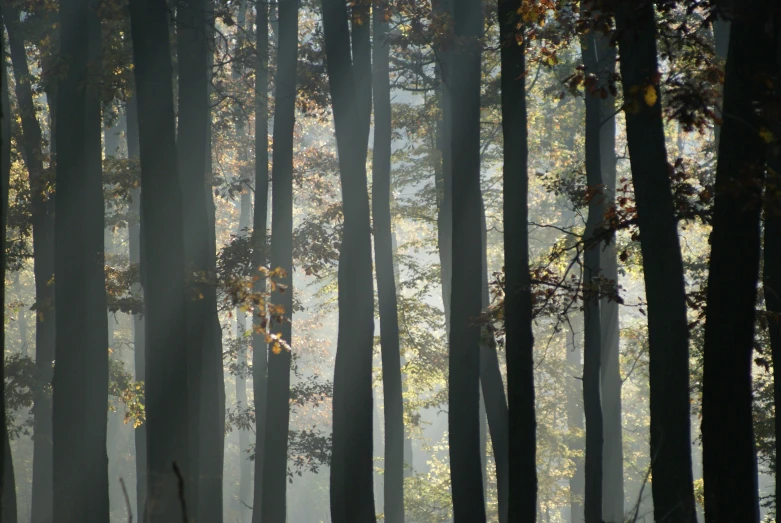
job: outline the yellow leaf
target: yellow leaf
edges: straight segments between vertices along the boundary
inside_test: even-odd
[[[650,107],[654,106],[656,103],[658,98],[656,92],[654,85],[647,85],[644,89],[644,100],[646,104]]]
[[[774,141],[775,137],[773,133],[768,128],[764,127],[762,127],[759,132],[759,134],[762,139],[765,143],[769,144]]]

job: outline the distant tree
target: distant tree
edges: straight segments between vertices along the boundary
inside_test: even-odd
[[[334,376],[333,417],[333,435],[330,486],[331,513],[333,521],[376,521],[373,491],[372,412],[372,354],[374,327],[370,215],[366,167],[371,106],[371,53],[369,35],[369,2],[359,2],[352,7],[350,27],[346,3],[342,0],[322,0],[324,44],[336,135],[343,200],[343,229],[338,271],[339,294],[338,298],[339,312],[337,348]]]
[[[182,478],[188,478],[189,421],[187,397],[174,391],[187,390],[187,348],[185,310],[184,250],[182,200],[177,163],[168,15],[166,3],[161,0],[130,0],[131,33],[134,53],[134,73],[138,103],[139,145],[142,189],[141,212],[142,223],[146,224],[142,238],[145,289],[146,359],[145,405],[147,442],[147,500],[144,517],[152,523],[168,523],[183,519],[178,493],[178,479],[173,467],[177,466]]]
[[[615,18],[625,105],[626,130],[640,235],[648,313],[651,447],[650,453],[653,478],[652,489],[655,519],[659,521],[691,522],[696,520],[691,463],[691,440],[689,386],[689,336],[682,262],[667,159],[660,97],[656,41],[657,33],[653,2],[645,0],[639,2],[622,1],[617,4]]]
[[[394,272],[391,212],[391,157],[392,135],[391,102],[389,63],[390,46],[389,37],[389,5],[385,2],[374,6],[372,13],[374,44],[372,49],[373,69],[374,138],[372,172],[372,210],[376,272],[380,320],[380,335],[385,425],[384,486],[384,508],[385,520],[389,523],[403,523],[404,519],[404,432],[401,366],[396,284]]]
[[[768,145],[762,134],[778,119],[774,109],[768,110],[766,102],[776,91],[770,80],[778,77],[779,9],[774,1],[757,0],[733,5],[723,95],[723,121],[719,143],[710,262],[709,266],[705,324],[702,410],[703,474],[705,493],[705,517],[707,522],[736,521],[759,522],[757,466],[752,413],[752,373],[757,289],[760,254],[760,219],[763,182]],[[775,222],[772,218],[768,224],[772,233]]]
[[[509,522],[535,521],[537,512],[536,432],[531,287],[528,247],[528,142],[525,61],[526,41],[522,37],[522,2],[518,0],[503,0],[498,3],[500,29],[502,128],[504,142],[503,157],[503,200],[505,291],[504,313],[505,317],[509,422]]]
[[[69,67],[59,84],[55,134],[59,145],[56,174],[55,267],[58,289],[55,297],[56,317],[56,364],[53,381],[53,512],[60,522],[103,523],[109,519],[108,462],[106,447],[106,431],[108,404],[108,341],[104,260],[104,214],[102,164],[100,86],[90,71],[99,70],[101,49],[100,26],[95,7],[89,0],[67,0],[60,3],[61,38],[59,51]]]
[[[480,79],[481,49],[479,43],[483,28],[482,4],[475,0],[455,0],[453,4],[454,37],[459,43],[458,58],[453,60],[452,73],[447,79],[452,103],[451,139],[452,171],[452,284],[450,306],[448,399],[448,425],[454,522],[478,522],[486,520],[483,490],[479,427],[480,423],[479,393],[481,329],[478,320],[481,310],[481,261],[480,142]]]
[[[54,195],[46,186],[46,179],[44,171],[43,136],[33,100],[32,79],[29,69],[23,34],[19,23],[20,13],[10,2],[4,2],[2,10],[9,37],[9,45],[15,80],[15,88],[22,126],[22,143],[25,160],[30,179],[33,238],[33,269],[35,277],[36,319],[36,370],[40,379],[40,385],[36,388],[33,413],[33,429],[35,436],[33,440],[33,467],[31,517],[32,523],[44,523],[52,519],[52,421],[51,398],[49,387],[52,379],[55,345],[54,286],[52,282],[54,271]]]
[[[279,32],[277,66],[272,158],[272,200],[271,267],[284,269],[285,275],[277,280],[278,290],[272,294],[272,305],[283,308],[270,316],[269,330],[279,332],[284,343],[273,342],[268,357],[268,371],[265,451],[263,477],[263,496],[262,509],[264,522],[286,522],[287,461],[290,408],[291,325],[293,310],[293,157],[297,84],[298,16],[298,0],[283,0],[278,4]]]
[[[8,89],[7,65],[5,57],[5,38],[2,30],[4,13],[0,10],[0,49],[3,55],[0,59],[0,271],[2,271],[2,280],[5,281],[6,269],[6,238],[11,162],[10,158],[11,146],[10,105]],[[9,439],[6,422],[5,393],[4,388],[0,395],[0,419],[2,429],[0,436],[4,443],[4,449],[0,458],[0,470],[5,471],[11,456],[5,453],[5,448],[9,448]],[[4,474],[0,474],[0,518],[8,521],[5,511],[7,493],[9,486]],[[2,331],[2,341],[4,347],[6,340],[5,322],[3,322]],[[0,381],[5,382],[4,364],[0,370]],[[5,304],[5,285],[3,285],[0,300]],[[11,483],[14,489],[12,493],[15,501],[15,485]]]

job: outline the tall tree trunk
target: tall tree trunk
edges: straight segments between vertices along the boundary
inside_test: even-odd
[[[535,403],[533,365],[532,303],[528,248],[528,141],[525,72],[525,45],[515,37],[522,29],[518,12],[521,7],[521,0],[504,0],[499,2],[501,56],[502,126],[505,145],[503,175],[504,197],[503,203],[505,274],[505,310],[509,427],[509,504],[509,522],[535,521],[537,510],[536,435]]]
[[[509,420],[507,402],[494,334],[485,324],[481,330],[480,355],[480,375],[481,389],[494,458],[497,487],[498,515],[499,523],[507,523],[509,504]],[[481,306],[483,311],[487,311],[490,305],[490,297],[488,277],[487,248],[487,230],[485,208],[481,194],[481,259],[482,263],[481,280]],[[484,478],[484,488],[488,485]]]
[[[586,243],[583,268],[584,354],[583,387],[586,434],[585,459],[585,490],[584,507],[586,523],[602,523],[603,484],[603,420],[600,385],[600,376],[602,340],[599,292],[599,279],[601,275],[601,244],[593,239],[604,220],[604,201],[600,154],[600,140],[601,100],[599,96],[600,83],[586,85],[585,102],[585,142],[587,187],[590,195],[588,202],[588,216],[583,238]],[[600,61],[602,57],[598,54],[602,47],[596,41],[602,37],[591,31],[582,38],[581,44],[586,73],[597,75]]]
[[[3,459],[2,463],[3,471],[2,489],[0,489],[0,496],[2,496],[2,514],[0,517],[0,522],[10,523],[14,523],[18,522],[18,512],[16,486],[16,481],[10,443],[10,438],[5,430],[4,440]]]
[[[766,23],[776,7],[774,1],[754,0],[735,7],[731,29],[724,87],[723,120],[716,175],[716,190],[707,294],[707,314],[704,343],[702,434],[705,495],[705,516],[707,522],[736,521],[759,522],[759,504],[757,488],[757,470],[752,417],[752,381],[751,376],[756,297],[760,250],[760,234],[761,188],[767,149],[760,132],[767,124],[757,110],[773,88],[765,83],[778,75],[778,26]]]
[[[381,349],[385,426],[384,487],[384,507],[385,521],[389,523],[404,523],[403,479],[404,475],[404,433],[402,383],[396,285],[394,272],[391,209],[391,147],[392,135],[389,63],[390,44],[388,39],[390,11],[386,2],[372,10],[374,36],[373,61],[374,145],[373,149],[372,204],[376,272],[380,320]]]
[[[612,523],[621,523],[624,519],[624,487],[622,417],[620,359],[619,347],[620,341],[618,301],[602,296],[600,303],[602,345],[601,356],[601,393],[603,416],[603,520]],[[602,184],[603,212],[615,206],[616,176],[616,144],[615,99],[610,94],[601,101],[600,126],[600,160],[602,171]],[[600,82],[606,85],[608,77],[616,72],[616,48],[609,46],[608,38],[598,37],[597,42],[599,61],[598,66]],[[618,287],[618,268],[615,236],[606,245],[602,245],[600,259],[603,278]]]
[[[210,48],[206,12],[208,0],[188,0],[177,8],[178,69],[179,73],[178,160],[183,199],[185,262],[188,284],[186,305],[187,309],[188,370],[191,380],[190,397],[191,451],[191,504],[201,522],[222,523],[222,487],[224,417],[220,399],[224,393],[220,327],[217,319],[216,286],[211,283],[216,249],[212,229],[214,225],[209,216],[212,195],[208,182],[207,157],[210,153],[209,135],[210,113],[208,94],[208,55]],[[205,154],[193,154],[202,150]]]
[[[272,206],[271,269],[282,268],[286,275],[276,277],[277,290],[270,295],[272,304],[284,308],[284,314],[273,314],[268,326],[273,333],[279,333],[284,343],[290,346],[293,308],[293,261],[292,257],[293,217],[293,148],[294,144],[298,33],[298,5],[296,0],[282,0],[279,5],[279,37],[276,84],[272,170]],[[264,480],[262,509],[264,522],[286,522],[287,455],[290,409],[290,375],[291,351],[278,343],[272,342],[268,363],[268,369],[265,455],[263,475]]]
[[[104,256],[104,210],[102,176],[101,124],[99,86],[89,72],[100,65],[100,26],[94,6],[88,0],[67,0],[60,3],[61,31],[60,53],[68,61],[68,71],[58,87],[56,133],[59,147],[56,177],[57,189],[55,235],[55,270],[59,283],[55,299],[56,315],[56,365],[53,381],[53,465],[54,513],[61,522],[101,523],[109,521],[108,457],[106,450],[106,432],[108,401],[108,359]]]
[[[10,158],[11,147],[10,104],[8,88],[7,65],[5,57],[5,40],[3,30],[3,13],[0,9],[0,50],[3,54],[0,58],[0,269],[3,283],[5,281],[6,269],[6,236],[11,163]],[[0,437],[4,442],[4,447],[10,447],[9,437],[6,425],[5,392],[3,389],[0,393]],[[0,478],[0,504],[5,505],[9,486],[3,474]],[[6,460],[10,460],[10,451],[7,456],[4,451],[0,457],[0,466],[4,471],[7,466]],[[5,284],[0,292],[0,302],[5,303]],[[3,321],[2,332],[2,345],[5,346],[5,324]],[[0,368],[0,378],[4,384],[4,363]],[[0,512],[0,518],[4,518],[2,512]]]
[[[654,478],[652,489],[655,519],[673,522],[696,522],[691,463],[691,429],[690,425],[688,333],[683,268],[669,177],[657,74],[656,32],[653,3],[649,1],[620,3],[616,14],[623,93],[639,93],[630,103],[632,110],[625,111],[627,138],[637,207],[648,309],[652,473]],[[652,89],[656,96],[650,106],[642,96]]]
[[[240,109],[236,115],[236,139],[239,145],[238,158],[240,167],[239,174],[242,185],[242,190],[240,202],[240,217],[238,227],[237,237],[247,238],[252,211],[251,198],[251,186],[247,178],[246,166],[248,158],[245,144],[246,138],[246,127],[247,121]],[[239,490],[238,495],[240,515],[239,523],[248,523],[252,514],[250,509],[252,501],[250,494],[252,477],[251,472],[251,466],[247,453],[249,443],[250,431],[240,428],[239,433],[238,459],[239,463]],[[239,350],[237,356],[237,366],[240,372],[235,376],[236,388],[236,400],[239,408],[248,409],[246,372],[249,368],[247,346],[247,315],[243,307],[239,307],[235,310],[237,326],[236,336],[239,343]],[[244,32],[246,28],[246,20],[247,2],[243,0],[240,4],[237,19],[237,29],[236,48],[240,50],[244,42]],[[243,73],[242,69],[237,63],[232,66],[232,76],[235,81],[240,81]]]
[[[449,397],[448,420],[453,508],[455,523],[486,521],[483,489],[479,431],[480,415],[480,356],[479,349],[481,334],[477,321],[481,311],[481,246],[480,157],[480,78],[481,51],[479,42],[483,27],[482,7],[478,0],[454,0],[454,37],[463,42],[458,59],[454,61],[448,85],[452,98],[451,147],[452,161],[452,257],[452,276],[451,313],[449,335],[450,347],[448,389]]]
[[[45,523],[52,520],[52,417],[50,387],[53,371],[55,335],[54,287],[52,279],[54,272],[54,195],[47,189],[43,176],[44,171],[41,127],[36,115],[32,92],[30,75],[22,32],[19,26],[19,12],[9,4],[4,4],[2,10],[9,37],[9,43],[15,79],[16,93],[21,119],[23,140],[22,147],[29,176],[32,195],[31,207],[32,213],[35,287],[36,305],[36,373],[40,380],[34,391],[33,428],[33,456],[31,518],[31,523]]]
[[[133,42],[135,79],[138,104],[139,144],[143,197],[141,201],[142,224],[155,224],[144,229],[142,236],[143,246],[146,335],[145,381],[147,450],[147,499],[143,521],[154,523],[169,523],[183,520],[182,508],[179,501],[178,477],[188,478],[189,418],[187,395],[181,392],[188,390],[185,303],[183,217],[176,151],[172,75],[167,6],[163,0],[130,0],[131,33]],[[172,468],[173,463],[178,467],[178,474]]]
[[[570,328],[567,334],[567,378],[568,382],[567,391],[567,422],[569,437],[568,449],[573,453],[574,470],[569,482],[570,490],[569,496],[570,510],[569,523],[582,523],[584,519],[584,509],[583,502],[585,491],[584,460],[578,455],[584,452],[584,441],[582,435],[585,429],[582,403],[583,399],[581,378],[583,371],[580,353],[574,328]],[[572,322],[573,326],[578,323]]]
[[[139,221],[130,223],[128,230],[129,256],[130,264],[138,264],[140,272],[140,283],[134,286],[133,293],[143,298],[144,275],[146,271],[146,262],[142,256],[141,189],[137,188],[132,190],[131,195],[130,212]],[[142,522],[147,493],[147,476],[146,423],[143,423],[134,429],[135,454],[136,460],[136,515]],[[132,91],[127,102],[127,125],[126,134],[128,159],[133,162],[139,162],[139,140],[138,97],[134,81],[131,86]],[[145,321],[144,314],[134,314],[132,320],[132,333],[133,337],[135,381],[145,383],[146,342]]]
[[[266,282],[259,268],[267,263],[267,223],[269,172],[268,171],[268,101],[269,79],[268,71],[269,39],[268,4],[259,2],[256,6],[256,43],[257,55],[255,89],[255,191],[253,227],[252,237],[253,293],[260,294],[266,292]],[[252,523],[262,523],[263,472],[265,456],[267,374],[268,354],[264,332],[267,313],[264,302],[255,303],[252,340],[253,354],[253,388],[256,423],[255,436],[254,483]]]
[[[376,521],[372,483],[372,351],[374,328],[370,215],[365,162],[367,153],[371,102],[371,74],[369,32],[369,4],[353,6],[352,32],[348,27],[347,5],[343,0],[322,0],[326,59],[335,125],[343,200],[344,225],[338,272],[339,292],[338,297],[339,315],[337,349],[334,376],[333,419],[333,440],[330,485],[331,516],[335,523]],[[351,32],[354,63],[351,57]]]

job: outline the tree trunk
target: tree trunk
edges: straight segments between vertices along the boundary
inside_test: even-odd
[[[356,5],[353,9],[352,31],[349,30],[346,3],[341,0],[323,0],[323,26],[327,69],[333,108],[343,200],[344,224],[338,271],[339,292],[338,297],[339,315],[337,349],[335,360],[333,410],[333,435],[330,486],[331,516],[335,523],[376,521],[373,492],[372,433],[372,352],[374,328],[370,215],[365,162],[367,153],[371,102],[371,74],[369,32],[369,5]],[[351,58],[351,35],[354,62]]]
[[[67,0],[60,3],[61,33],[61,54],[68,62],[68,72],[60,82],[58,93],[56,132],[59,147],[56,178],[57,192],[55,234],[55,272],[59,282],[56,297],[56,366],[53,381],[53,512],[61,522],[101,523],[109,521],[108,457],[106,450],[106,432],[108,401],[108,351],[104,259],[104,210],[102,176],[101,123],[99,85],[89,79],[91,70],[100,64],[100,27],[95,8],[88,0]]]
[[[293,148],[294,144],[298,33],[298,0],[283,0],[279,5],[279,37],[276,84],[272,170],[272,206],[271,269],[282,268],[286,275],[275,278],[277,288],[271,295],[272,305],[282,307],[285,313],[272,315],[269,327],[272,333],[281,335],[282,341],[290,347],[291,340],[291,325],[293,310],[293,262],[292,258],[293,216]],[[268,360],[268,369],[265,455],[263,475],[264,481],[262,510],[264,522],[286,522],[287,455],[290,409],[290,374],[291,352],[281,344],[272,342]]]
[[[134,293],[143,298],[144,275],[146,271],[146,263],[142,255],[141,190],[137,188],[132,190],[131,195],[130,211],[139,221],[128,226],[128,239],[130,264],[138,264],[140,272],[140,283],[133,288]],[[137,517],[142,521],[147,494],[147,478],[146,423],[141,423],[134,431],[136,466],[136,489]],[[126,132],[128,159],[134,162],[139,162],[139,141],[138,100],[137,91],[133,82],[130,96],[127,103],[127,127]],[[135,381],[145,383],[146,336],[145,327],[145,319],[143,314],[135,314],[132,320],[132,329],[134,352]]]
[[[53,371],[55,332],[54,287],[52,280],[54,273],[54,195],[46,187],[43,178],[43,157],[41,128],[36,116],[31,87],[31,80],[22,32],[19,26],[19,12],[9,4],[4,4],[2,9],[9,36],[9,43],[15,79],[17,101],[21,117],[22,131],[22,149],[30,179],[33,234],[33,271],[35,276],[36,348],[35,366],[40,381],[34,391],[33,428],[33,477],[32,482],[31,523],[46,523],[52,519],[52,417],[50,387]]]
[[[516,35],[522,30],[518,11],[521,6],[520,0],[503,0],[499,4],[501,55],[502,126],[504,143],[504,162],[503,173],[504,201],[503,205],[505,272],[505,313],[509,420],[509,439],[512,443],[509,449],[509,522],[535,521],[537,512],[536,432],[533,361],[532,305],[528,247],[528,174],[527,117],[525,75],[525,44],[517,45]]]
[[[569,435],[568,447],[571,452],[577,453],[572,459],[574,463],[574,470],[569,482],[570,490],[569,500],[570,504],[570,516],[569,523],[584,523],[584,509],[583,502],[585,491],[584,461],[578,454],[583,453],[585,449],[583,435],[585,428],[582,404],[583,398],[581,377],[583,373],[583,367],[574,327],[570,329],[567,333],[567,378],[568,382],[567,391],[567,423]],[[578,323],[573,321],[573,325]]]
[[[139,519],[153,523],[169,523],[183,520],[177,477],[188,478],[189,421],[187,395],[170,391],[188,391],[185,303],[183,216],[176,152],[172,76],[167,7],[163,0],[130,0],[131,31],[134,53],[134,68],[138,105],[139,143],[143,197],[141,201],[142,224],[155,224],[145,229],[142,235],[143,246],[146,335],[145,382],[147,441],[147,500],[144,517]],[[171,464],[178,466],[176,473]]]
[[[211,193],[207,180],[207,156],[210,152],[209,136],[210,116],[208,93],[208,58],[209,46],[206,14],[207,0],[188,0],[177,8],[178,69],[179,73],[178,160],[183,199],[185,262],[188,284],[186,301],[188,334],[188,369],[191,379],[190,397],[191,449],[191,504],[201,522],[218,523],[222,522],[222,461],[224,426],[220,398],[224,394],[221,346],[221,334],[217,320],[216,287],[210,282],[216,249],[213,241],[212,224],[209,218]],[[205,154],[193,154],[202,150]]]
[[[648,314],[651,429],[652,487],[655,519],[672,523],[696,521],[691,464],[691,430],[690,426],[688,332],[682,261],[669,177],[657,74],[656,32],[653,2],[645,1],[641,3],[627,2],[620,4],[616,14],[623,93],[638,93],[625,112],[627,137],[638,215]],[[643,95],[652,89],[656,96],[652,105],[647,104]]]
[[[16,482],[11,450],[10,441],[6,431],[4,438],[4,446],[2,466],[3,466],[3,477],[1,493],[2,499],[2,515],[0,521],[7,523],[14,523],[18,522],[18,512],[16,486]]]
[[[480,142],[480,68],[481,60],[479,42],[483,27],[482,7],[478,0],[455,0],[454,5],[454,37],[464,42],[463,47],[458,49],[459,59],[453,61],[452,74],[447,80],[452,99],[451,145],[452,164],[452,261],[452,284],[449,342],[450,350],[448,387],[449,397],[448,420],[452,493],[455,523],[486,521],[483,490],[479,429],[480,417],[480,327],[477,321],[481,311],[481,261]]]
[[[404,433],[402,383],[396,285],[394,273],[391,208],[391,144],[392,140],[391,101],[389,69],[389,6],[385,3],[373,9],[373,25],[374,37],[373,58],[374,132],[372,191],[372,205],[376,272],[380,320],[380,333],[385,424],[384,489],[384,507],[385,521],[389,523],[404,523],[403,481],[404,475]]]
[[[6,236],[11,163],[10,159],[11,145],[10,106],[4,36],[2,29],[3,25],[3,13],[0,9],[0,49],[3,55],[0,61],[0,269],[3,281],[5,281],[6,269]],[[6,424],[5,393],[4,388],[0,393],[0,421],[1,425],[0,436],[4,442],[4,448],[11,448]],[[0,498],[2,505],[6,504],[5,500],[8,496],[9,483],[3,474],[0,478]],[[0,467],[5,471],[10,459],[10,451],[7,456],[4,451],[0,457]],[[5,284],[0,292],[0,300],[5,304]],[[2,331],[2,342],[5,347],[5,322],[3,322]],[[0,378],[4,384],[4,363],[0,369]],[[5,519],[1,511],[0,518]],[[15,487],[13,493],[15,499]]]
[[[259,268],[266,264],[268,193],[269,176],[268,169],[268,91],[269,87],[268,68],[269,43],[268,12],[268,4],[260,3],[256,5],[256,43],[257,55],[255,89],[255,191],[253,228],[252,237],[253,293],[260,294],[266,292],[266,282]],[[265,304],[258,302],[255,306],[253,317],[253,333],[251,338],[253,350],[253,388],[256,423],[255,436],[254,483],[252,523],[262,523],[263,472],[265,457],[267,370],[268,353],[264,333],[266,326],[266,315]]]
[[[599,294],[601,270],[601,244],[593,239],[604,220],[604,204],[600,140],[601,100],[599,96],[600,83],[586,84],[585,103],[585,141],[587,189],[589,193],[588,202],[588,216],[583,238],[585,242],[583,272],[584,348],[583,390],[586,433],[585,460],[585,490],[584,505],[585,523],[602,523],[603,484],[603,421],[600,380],[602,341]],[[598,74],[601,57],[598,53],[603,48],[596,43],[601,37],[591,31],[581,39],[581,45],[586,74]]]
[[[756,0],[736,7],[731,26],[724,87],[723,120],[716,175],[716,188],[707,295],[707,314],[704,343],[702,426],[705,499],[705,517],[708,522],[734,521],[759,522],[759,504],[757,488],[757,467],[752,416],[752,374],[756,292],[759,266],[761,193],[767,147],[759,133],[767,124],[757,110],[772,91],[765,83],[778,74],[778,27],[767,25],[767,16],[776,7],[772,1]]]
[[[600,303],[602,345],[601,350],[601,395],[603,415],[603,519],[609,523],[620,523],[624,521],[624,486],[623,453],[620,357],[619,303],[614,299],[602,296]],[[615,136],[616,132],[615,114],[615,99],[610,94],[601,101],[600,126],[600,161],[602,169],[602,183],[603,213],[615,206],[616,170]],[[600,259],[603,278],[618,288],[618,264],[615,237],[612,237],[607,245],[601,245]],[[616,49],[609,46],[607,38],[601,37],[596,40],[600,61],[598,65],[600,82],[606,84],[606,78],[615,73],[616,63]]]

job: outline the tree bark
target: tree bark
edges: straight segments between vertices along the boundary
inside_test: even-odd
[[[286,275],[276,278],[277,289],[271,294],[272,306],[282,306],[284,313],[271,315],[269,326],[273,334],[280,334],[283,342],[290,347],[293,306],[293,261],[292,257],[293,233],[293,150],[294,144],[298,33],[298,0],[282,0],[279,4],[279,36],[276,84],[272,170],[272,208],[271,269],[282,268]],[[286,522],[287,455],[290,409],[290,377],[291,351],[278,343],[272,342],[268,360],[268,369],[265,456],[263,475],[264,481],[262,509],[264,522]]]
[[[34,392],[33,427],[33,458],[31,516],[31,523],[46,523],[52,519],[52,417],[50,387],[53,374],[55,334],[54,287],[52,280],[54,273],[54,195],[45,187],[41,126],[37,120],[23,35],[19,26],[19,11],[6,2],[2,10],[9,37],[9,44],[15,79],[15,88],[22,124],[22,149],[30,179],[33,234],[33,271],[35,276],[36,316],[36,373],[40,380]]]
[[[326,60],[334,117],[343,200],[344,225],[338,272],[339,293],[338,298],[339,315],[337,347],[334,376],[333,419],[333,434],[330,488],[331,516],[335,523],[376,521],[373,492],[372,409],[372,352],[374,329],[370,215],[365,162],[368,146],[369,122],[371,107],[371,74],[369,32],[369,5],[355,5],[352,12],[352,31],[349,30],[346,3],[342,0],[322,0]],[[353,62],[351,58],[351,33]]]
[[[380,320],[380,334],[385,425],[384,488],[384,507],[385,521],[389,523],[404,523],[403,481],[404,475],[404,433],[402,383],[396,285],[394,271],[391,208],[391,154],[392,132],[390,79],[389,72],[389,7],[387,2],[373,8],[373,29],[374,33],[373,60],[374,132],[372,191],[372,204],[375,258]]]
[[[757,488],[757,467],[752,414],[752,360],[757,287],[760,251],[760,220],[762,187],[767,149],[760,133],[766,123],[758,111],[772,88],[765,84],[778,74],[778,28],[766,22],[776,8],[774,1],[757,0],[736,5],[731,26],[724,87],[723,118],[716,174],[716,189],[708,282],[704,351],[702,423],[705,517],[707,522],[736,521],[759,522],[759,504]]]
[[[587,189],[589,193],[588,202],[588,216],[583,237],[585,242],[583,272],[584,352],[583,387],[586,437],[585,456],[585,488],[584,507],[585,523],[602,523],[603,484],[603,420],[600,377],[602,344],[600,306],[601,244],[593,239],[604,220],[604,204],[600,139],[601,101],[599,97],[599,83],[587,84],[585,95],[585,144]],[[601,57],[597,54],[600,50],[597,40],[601,38],[591,31],[580,39],[586,73],[598,75]]]
[[[257,55],[255,89],[255,175],[254,186],[255,190],[253,226],[252,238],[253,293],[262,294],[266,292],[266,281],[260,268],[266,264],[267,221],[269,176],[268,169],[268,58],[269,52],[268,4],[259,2],[256,6],[256,43]],[[253,333],[251,338],[253,350],[253,388],[256,423],[255,432],[254,487],[253,498],[252,523],[262,523],[263,472],[265,457],[267,376],[268,354],[265,337],[267,311],[264,303],[257,301],[253,316]]]
[[[481,311],[481,261],[480,142],[480,77],[481,52],[479,40],[482,34],[483,24],[482,6],[477,0],[454,0],[454,37],[463,44],[458,50],[459,59],[453,61],[452,74],[447,80],[452,99],[451,145],[452,163],[452,261],[452,280],[451,311],[449,335],[449,367],[448,390],[449,396],[448,423],[454,522],[486,522],[482,476],[479,429],[480,417],[480,327],[477,321]]]
[[[130,212],[137,217],[138,222],[130,224],[128,228],[129,260],[131,264],[138,264],[140,273],[140,283],[132,290],[143,299],[144,275],[146,271],[146,263],[142,255],[141,190],[137,188],[131,192]],[[135,454],[136,460],[136,513],[139,518],[143,517],[147,493],[147,478],[146,423],[143,423],[134,429]],[[127,102],[127,127],[126,132],[128,159],[134,162],[139,162],[139,145],[138,98],[134,81],[131,86],[132,91]],[[145,319],[143,314],[133,315],[132,331],[134,350],[134,359],[135,381],[145,383],[146,338],[145,327]]]
[[[532,305],[528,247],[528,141],[525,75],[525,45],[515,37],[522,30],[518,12],[521,7],[520,0],[501,0],[499,4],[501,55],[502,126],[504,142],[504,160],[503,175],[504,197],[503,203],[505,274],[505,312],[509,420],[509,475],[509,522],[535,521],[537,513],[536,428],[533,365]]]
[[[61,31],[60,53],[68,62],[68,72],[61,81],[58,90],[56,133],[59,146],[56,179],[57,192],[55,234],[55,270],[59,283],[55,299],[56,315],[56,365],[53,381],[53,512],[61,522],[101,523],[109,521],[108,457],[106,450],[106,432],[108,401],[108,342],[104,261],[104,204],[103,200],[100,90],[93,76],[100,64],[100,26],[94,6],[88,0],[67,0],[60,3]]]
[[[584,509],[583,502],[585,491],[584,461],[578,454],[583,453],[585,449],[583,435],[585,428],[582,404],[583,398],[581,377],[584,372],[576,335],[573,327],[567,333],[567,359],[566,357],[568,379],[567,396],[567,423],[569,435],[568,449],[576,455],[572,458],[574,465],[574,471],[569,481],[570,493],[569,492],[570,514],[569,523],[582,523],[584,519]],[[572,321],[573,325],[578,323]]]
[[[2,50],[2,58],[0,62],[0,268],[4,282],[6,273],[6,236],[11,163],[10,158],[11,147],[10,104],[8,88],[7,65],[5,57],[5,40],[3,30],[3,13],[0,9],[0,50]],[[0,421],[2,429],[0,435],[4,443],[4,447],[11,448],[6,423],[5,394],[4,388],[0,393]],[[0,478],[0,499],[5,506],[7,497],[8,483],[4,474]],[[8,465],[6,462],[10,460],[10,451],[7,456],[4,451],[0,457],[0,470],[5,470]],[[5,304],[5,284],[0,292],[0,300]],[[2,331],[2,342],[5,347],[5,323],[3,322]],[[4,363],[0,369],[0,378],[4,384]],[[4,516],[0,511],[0,517]],[[15,499],[15,489],[13,493]]]
[[[189,420],[187,395],[170,391],[188,391],[185,303],[183,217],[176,151],[172,75],[167,6],[163,0],[130,0],[131,34],[133,42],[135,80],[138,103],[139,145],[143,197],[141,201],[142,224],[155,224],[145,229],[142,235],[143,247],[146,335],[145,382],[147,441],[147,500],[143,521],[154,523],[169,523],[183,520],[182,508],[179,501],[178,477],[188,478]],[[174,463],[178,468],[178,474],[173,468]]]
[[[638,215],[648,314],[651,429],[652,491],[656,521],[689,522],[696,521],[691,464],[691,437],[689,393],[689,348],[683,268],[668,170],[657,74],[656,32],[653,3],[649,1],[637,2],[624,1],[619,4],[616,14],[623,91],[631,98],[625,112],[627,137]],[[647,104],[643,95],[651,89],[656,96],[652,105]]]

